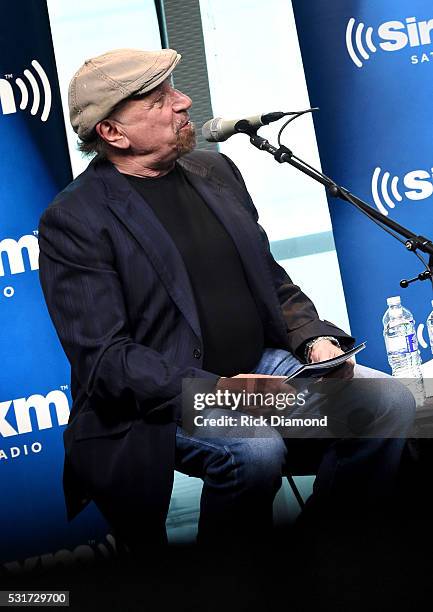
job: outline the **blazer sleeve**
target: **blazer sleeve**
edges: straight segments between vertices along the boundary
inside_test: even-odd
[[[354,347],[355,339],[329,321],[321,320],[313,303],[290,278],[283,267],[276,262],[271,252],[268,237],[262,226],[258,223],[259,215],[246,186],[240,171],[229,157],[222,155],[230,165],[235,176],[239,182],[246,197],[246,203],[248,208],[259,228],[269,265],[273,282],[286,326],[288,344],[292,353],[304,361],[304,350],[306,342],[318,336],[333,336],[338,340],[343,349],[348,349]]]
[[[181,367],[166,360],[163,355],[149,347],[135,342],[130,331],[121,285],[113,260],[113,254],[108,242],[97,234],[85,223],[60,206],[51,205],[41,217],[39,228],[40,258],[39,267],[40,280],[48,309],[61,343],[75,375],[89,397],[119,399],[132,393],[142,406],[149,400],[151,406],[157,399],[162,404],[181,394],[183,378],[200,378],[216,384],[219,377],[202,369],[191,367]]]

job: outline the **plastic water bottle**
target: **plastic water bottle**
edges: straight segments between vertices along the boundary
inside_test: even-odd
[[[432,354],[433,352],[433,310],[432,310],[427,319],[427,328],[430,344]],[[433,299],[432,301],[432,307],[433,305]]]
[[[405,379],[404,383],[409,387],[413,394],[418,405],[422,405],[425,399],[425,394],[421,369],[421,359],[419,351],[414,319],[412,313],[401,305],[401,301],[399,296],[387,298],[388,308],[383,317],[383,333],[388,357],[388,361],[391,367],[393,376]]]

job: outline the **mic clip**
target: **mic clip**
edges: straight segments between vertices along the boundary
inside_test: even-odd
[[[253,136],[257,134],[257,130],[262,126],[260,126],[256,128],[246,119],[241,119],[235,124],[234,129],[239,133],[244,133],[250,136]]]

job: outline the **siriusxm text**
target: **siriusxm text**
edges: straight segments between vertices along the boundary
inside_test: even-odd
[[[68,399],[65,393],[59,390],[53,390],[46,395],[34,394],[27,398],[20,398],[12,400],[0,402],[0,436],[6,438],[32,432],[34,429],[41,430],[51,428],[57,425],[66,425],[68,421],[70,412]],[[52,421],[54,413],[56,418],[56,422]]]

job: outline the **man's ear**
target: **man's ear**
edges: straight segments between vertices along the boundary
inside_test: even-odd
[[[126,149],[131,145],[127,136],[123,131],[121,127],[118,123],[110,119],[106,119],[96,124],[95,129],[99,136],[111,146],[117,148]]]

